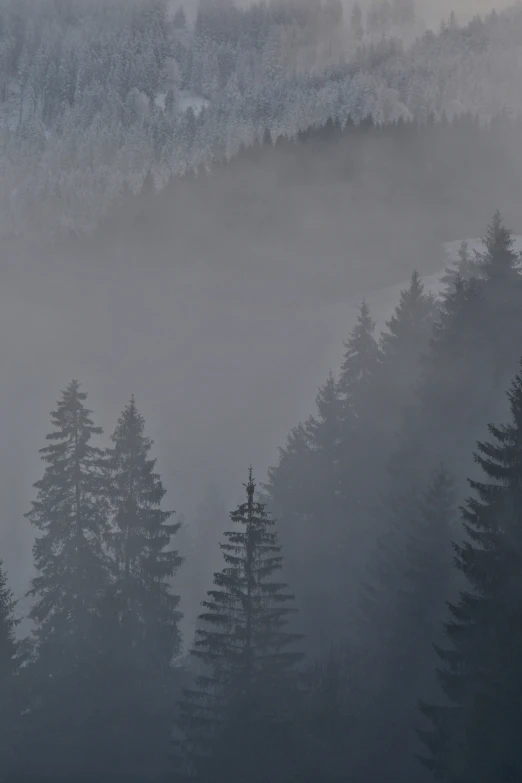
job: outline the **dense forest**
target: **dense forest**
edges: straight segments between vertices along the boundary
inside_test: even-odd
[[[34,231],[49,233],[91,232],[123,192],[139,193],[147,179],[160,190],[176,175],[206,169],[268,139],[295,139],[301,132],[333,121],[343,127],[370,117],[377,124],[449,118],[472,112],[486,124],[504,110],[517,119],[522,113],[519,91],[521,7],[475,19],[461,28],[453,14],[436,34],[430,30],[415,38],[420,29],[412,0],[375,0],[364,14],[355,3],[350,14],[338,0],[259,3],[240,10],[231,2],[202,2],[194,18],[165,0],[69,0],[1,0],[0,5],[0,177],[1,235]]]
[[[522,191],[522,4],[463,21],[450,12],[435,30],[422,20],[426,7],[414,0],[186,0],[0,0],[0,195],[2,363],[0,449],[0,781],[7,783],[267,783],[521,783],[522,692],[522,264],[520,218]],[[397,291],[388,316],[371,297]]]
[[[20,618],[4,569],[0,583],[3,777],[11,781],[183,781],[320,781],[429,780],[433,771],[447,781],[519,780],[522,768],[518,739],[520,654],[517,626],[521,615],[520,471],[522,442],[521,274],[512,236],[497,211],[485,232],[480,253],[462,244],[458,259],[447,270],[440,298],[427,293],[415,270],[381,336],[365,301],[346,344],[343,364],[319,389],[316,412],[293,430],[261,487],[246,463],[243,489],[226,525],[218,491],[208,494],[199,510],[199,544],[187,547],[185,525],[163,503],[165,492],[139,403],[131,396],[107,442],[76,379],[63,391],[51,415],[51,427],[40,453],[44,465],[26,521],[35,529],[28,635],[16,632]],[[206,589],[189,657],[183,656],[180,626],[186,571]],[[206,560],[205,537],[222,528],[220,550]]]

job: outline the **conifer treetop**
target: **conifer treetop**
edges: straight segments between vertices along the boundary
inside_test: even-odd
[[[46,465],[43,477],[34,485],[38,493],[31,510],[26,516],[41,533],[34,543],[33,549],[37,575],[32,581],[29,595],[38,598],[29,614],[35,622],[40,639],[62,634],[72,634],[75,627],[85,633],[102,591],[110,579],[110,571],[104,545],[108,534],[107,469],[104,450],[90,444],[91,438],[101,433],[103,429],[94,425],[90,411],[84,404],[87,396],[80,388],[78,381],[74,380],[64,390],[55,410],[50,414],[54,430],[45,437],[51,443],[39,451]]]
[[[477,262],[483,276],[487,279],[492,281],[517,276],[521,257],[514,251],[514,239],[511,231],[507,228],[499,211],[497,210],[482,239],[485,248],[485,252],[477,254]]]
[[[381,335],[381,351],[385,354],[392,352],[396,340],[407,339],[411,342],[418,340],[425,335],[418,334],[431,329],[435,311],[435,300],[432,294],[426,293],[422,279],[418,271],[414,270],[411,276],[409,286],[401,290],[399,302],[392,316],[386,323],[388,331]]]
[[[288,725],[289,703],[295,694],[296,676],[294,665],[303,657],[289,648],[300,637],[287,629],[289,615],[296,610],[291,605],[293,598],[285,583],[272,577],[281,569],[282,559],[273,520],[265,510],[264,504],[255,500],[256,486],[250,467],[246,487],[246,500],[229,515],[235,529],[224,534],[225,543],[221,544],[225,567],[214,575],[214,588],[208,592],[191,654],[200,662],[201,667],[193,688],[184,691],[178,724],[183,739],[176,741],[187,776],[192,779],[203,769],[203,780],[214,780],[216,763],[222,769],[237,767],[238,758],[255,767],[247,775],[248,779],[266,780],[267,771],[260,772],[257,765],[270,757],[263,743],[267,735],[275,746],[281,743],[283,727]]]
[[[346,394],[353,385],[364,384],[368,376],[377,365],[380,359],[379,347],[374,337],[376,322],[372,319],[368,303],[364,299],[360,306],[357,321],[351,332],[349,339],[345,343],[345,353],[339,382],[340,390]]]
[[[110,502],[113,520],[113,528],[109,545],[117,566],[116,587],[122,603],[122,611],[127,625],[141,638],[154,639],[156,644],[161,636],[166,664],[179,649],[178,622],[181,616],[178,610],[179,597],[171,592],[170,580],[184,560],[170,545],[181,524],[168,522],[174,512],[162,509],[161,504],[166,492],[159,475],[155,470],[156,460],[148,456],[154,441],[145,435],[145,419],[139,412],[133,395],[121,414],[116,428],[111,437],[113,447],[107,451],[108,464],[111,474]]]
[[[226,565],[222,572],[214,575],[215,589],[208,592],[208,599],[202,603],[205,610],[199,619],[215,630],[199,629],[193,654],[208,664],[216,665],[219,660],[224,665],[244,665],[249,678],[259,666],[263,670],[273,655],[280,662],[292,664],[301,656],[292,652],[283,652],[285,648],[300,636],[284,631],[288,616],[297,610],[286,605],[294,599],[284,582],[268,580],[270,576],[282,568],[282,559],[276,533],[270,530],[276,523],[265,510],[265,505],[255,501],[256,484],[250,467],[248,481],[245,485],[247,500],[230,514],[231,521],[240,528],[224,534],[226,542],[220,545]]]

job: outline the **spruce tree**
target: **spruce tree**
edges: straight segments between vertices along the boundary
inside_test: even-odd
[[[339,381],[331,373],[316,397],[316,414],[291,432],[286,448],[280,450],[279,465],[269,470],[267,489],[274,508],[283,521],[281,533],[288,552],[287,563],[291,579],[300,597],[299,627],[306,633],[309,650],[317,654],[328,651],[331,644],[345,641],[350,622],[338,622],[339,612],[346,618],[355,607],[351,602],[370,538],[367,522],[374,494],[367,491],[370,483],[378,480],[381,434],[375,415],[380,361],[380,351],[374,336],[375,325],[367,304],[363,302],[355,325],[345,346],[345,353]]]
[[[412,761],[416,748],[412,731],[417,695],[431,689],[433,661],[431,655],[431,644],[439,624],[445,597],[451,594],[452,551],[451,546],[456,499],[454,480],[442,466],[433,475],[427,489],[423,492],[412,486],[407,494],[391,493],[386,502],[386,524],[381,533],[376,551],[371,559],[366,582],[361,592],[361,609],[363,624],[360,637],[365,640],[367,656],[375,673],[371,686],[372,718],[369,729],[371,738],[370,745],[377,766],[366,771],[370,779],[374,779],[383,764],[392,779],[410,780],[415,772]]]
[[[105,652],[108,708],[106,714],[111,716],[106,735],[113,741],[107,752],[112,752],[116,764],[125,761],[127,780],[131,771],[139,779],[140,774],[151,776],[167,742],[173,717],[171,710],[172,690],[175,684],[172,663],[180,648],[178,596],[173,593],[171,582],[183,560],[171,543],[180,525],[169,522],[173,512],[162,510],[161,505],[165,492],[160,477],[155,471],[156,460],[149,457],[153,441],[145,435],[145,422],[132,397],[122,413],[111,439],[113,444],[107,453],[111,481],[109,494],[112,524],[109,547],[115,566],[115,574],[105,602],[107,628],[101,642]]]
[[[480,282],[472,277],[468,282],[457,276],[454,287],[448,290],[442,299],[427,353],[421,360],[419,379],[415,385],[413,399],[404,412],[398,432],[398,438],[389,465],[395,491],[402,486],[406,492],[411,485],[422,483],[429,472],[434,470],[442,462],[458,479],[462,479],[467,454],[480,433],[481,424],[491,403],[494,394],[488,377],[477,378],[477,345],[484,346],[487,340],[484,293]]]
[[[162,510],[161,503],[166,492],[159,476],[155,471],[156,460],[149,457],[154,442],[145,435],[145,422],[132,397],[122,414],[111,438],[114,446],[107,453],[111,479],[110,501],[113,527],[110,539],[110,549],[117,567],[114,589],[121,603],[121,623],[135,647],[143,646],[149,656],[153,656],[157,666],[168,667],[173,657],[179,650],[178,622],[181,617],[178,608],[179,597],[172,593],[170,582],[183,560],[171,545],[180,524],[168,522],[174,512]]]
[[[7,580],[7,574],[0,560],[0,748],[2,756],[2,767],[0,773],[0,779],[11,780],[19,767],[18,756],[23,750],[23,746],[20,742],[19,735],[21,711],[26,707],[25,694],[21,693],[20,684],[18,676],[23,659],[23,645],[16,637],[16,629],[20,621],[15,615],[16,602]]]
[[[300,597],[299,628],[307,635],[309,649],[319,652],[327,641],[336,612],[335,606],[328,601],[333,589],[333,579],[339,568],[331,562],[334,556],[339,565],[343,562],[344,546],[344,515],[342,509],[342,487],[341,438],[343,422],[343,404],[336,380],[331,373],[316,397],[316,414],[290,432],[286,447],[280,450],[279,466],[269,469],[267,489],[271,505],[283,521],[281,525],[281,537],[288,555],[284,562],[289,577]]]
[[[482,240],[485,250],[477,256],[483,283],[486,310],[484,315],[487,326],[487,337],[481,350],[489,360],[491,373],[497,389],[505,389],[517,368],[519,346],[522,336],[522,321],[520,314],[522,303],[522,277],[520,273],[520,258],[514,249],[514,239],[512,233],[507,229],[499,212],[497,210]],[[493,413],[504,416],[504,411],[494,409]]]
[[[453,284],[443,294],[428,351],[422,361],[420,377],[415,389],[415,398],[405,413],[400,429],[400,440],[393,456],[394,482],[422,480],[426,470],[434,470],[440,461],[455,475],[458,484],[462,486],[466,477],[468,455],[477,439],[485,437],[485,422],[492,416],[505,416],[504,390],[516,369],[518,345],[522,337],[520,306],[522,299],[522,279],[517,268],[517,256],[513,249],[513,239],[497,212],[483,239],[484,252],[475,256],[477,275],[466,280],[458,273]]]
[[[492,220],[487,229],[482,241],[485,248],[484,252],[477,254],[477,262],[479,266],[481,275],[489,281],[510,281],[519,287],[520,283],[519,275],[520,257],[514,250],[514,239],[511,231],[506,227],[498,209],[494,215]]]
[[[178,745],[185,774],[203,781],[247,780],[251,781],[288,780],[293,764],[291,741],[291,708],[295,682],[295,667],[301,656],[291,648],[298,636],[288,629],[289,616],[294,612],[293,598],[284,582],[273,578],[282,569],[282,558],[273,520],[262,503],[255,501],[255,483],[250,469],[245,501],[229,516],[237,529],[225,533],[225,542],[221,546],[226,566],[214,576],[214,588],[208,592],[192,652],[201,667],[194,688],[186,691],[180,707],[179,727],[181,734]]]
[[[360,307],[358,318],[345,345],[345,351],[338,382],[338,390],[342,406],[339,449],[345,478],[344,490],[346,498],[350,498],[352,506],[363,502],[365,495],[365,482],[368,478],[365,457],[375,454],[380,435],[379,428],[375,415],[378,398],[378,376],[381,360],[380,348],[374,336],[375,322],[371,316],[368,304],[364,300]]]
[[[15,617],[15,610],[17,603],[7,581],[7,575],[1,560],[0,561],[0,680],[10,679],[16,671],[19,660],[21,646],[16,636],[16,628],[21,621]]]
[[[299,485],[292,485],[294,501],[289,497],[289,506],[296,508],[296,497],[300,497],[298,503],[305,504],[298,525],[291,530],[285,540],[290,556],[289,560],[291,580],[300,597],[300,629],[307,635],[309,649],[320,651],[332,633],[342,633],[342,629],[335,629],[337,606],[328,600],[339,585],[339,574],[346,563],[350,542],[345,529],[343,507],[343,480],[342,447],[343,403],[335,377],[331,372],[316,396],[316,414],[308,419],[305,426],[306,440],[309,445],[308,464],[299,478]]]
[[[522,507],[522,364],[508,394],[511,411],[511,423],[500,426],[489,425],[490,441],[478,443],[475,459],[484,477],[482,481],[470,480],[473,493],[462,510],[464,541],[454,545],[456,566],[466,580],[466,586],[457,602],[449,604],[450,618],[445,624],[445,634],[451,646],[437,648],[440,664],[438,676],[444,699],[438,705],[422,703],[421,710],[432,726],[419,732],[427,750],[423,763],[441,778],[456,783],[521,780],[522,774],[522,759],[519,730],[522,720],[522,575],[522,533],[520,523]]]
[[[464,239],[459,248],[456,260],[446,268],[445,272],[440,281],[445,285],[447,289],[451,289],[456,283],[458,278],[468,281],[473,277],[480,277],[481,273],[481,265],[476,253],[474,258],[470,253],[468,244]]]
[[[75,777],[79,779],[92,753],[90,732],[99,696],[97,630],[101,598],[111,581],[112,572],[105,548],[108,534],[107,467],[104,452],[90,441],[103,431],[93,423],[90,412],[85,405],[86,395],[75,380],[68,385],[51,416],[54,429],[47,437],[49,444],[39,451],[46,466],[43,477],[35,484],[38,494],[27,516],[38,532],[33,548],[36,575],[32,580],[28,595],[34,599],[29,615],[34,624],[33,636],[34,652],[30,678],[33,699],[28,719],[35,731],[35,764],[41,750],[55,779]]]
[[[383,427],[388,430],[389,437],[398,429],[404,408],[411,404],[414,386],[420,373],[420,360],[428,349],[437,312],[435,298],[430,294],[425,292],[424,286],[418,272],[414,270],[408,287],[400,292],[400,300],[391,318],[386,324],[387,330],[381,335],[380,346],[381,350],[380,387],[383,399],[380,407],[383,421]]]
[[[360,307],[359,316],[347,342],[338,384],[342,405],[342,420],[340,430],[340,450],[341,473],[343,477],[341,490],[342,512],[339,519],[342,530],[337,546],[343,548],[346,556],[344,569],[346,581],[345,592],[354,597],[353,609],[355,609],[355,585],[359,583],[362,576],[362,567],[367,558],[369,548],[372,539],[371,522],[377,512],[375,486],[381,487],[385,476],[385,465],[383,443],[384,431],[380,416],[382,400],[380,384],[381,352],[375,336],[375,322],[372,318],[367,303],[363,302]]]
[[[390,320],[386,322],[387,331],[382,334],[380,346],[384,358],[394,361],[400,353],[406,353],[408,348],[418,356],[427,346],[431,333],[436,312],[435,300],[432,294],[426,293],[419,273],[415,270],[411,276],[409,286],[401,291],[399,302]],[[403,348],[403,343],[407,343],[407,349]]]
[[[347,418],[351,418],[350,414],[361,420],[361,414],[369,405],[374,391],[373,382],[381,358],[378,344],[374,336],[375,322],[371,316],[369,307],[366,301],[363,301],[359,309],[359,315],[348,340],[345,344],[345,351],[339,379],[339,389],[344,398],[347,410],[345,414]]]
[[[99,597],[109,578],[104,545],[108,532],[107,501],[107,467],[103,450],[90,444],[91,438],[102,433],[102,429],[94,425],[90,412],[85,406],[86,394],[81,391],[78,381],[72,381],[63,393],[55,411],[51,414],[54,431],[46,436],[51,444],[39,450],[46,465],[43,478],[34,484],[38,494],[27,517],[40,533],[34,544],[35,567],[39,573],[32,581],[30,596],[37,599],[29,615],[36,625],[35,636],[39,646],[76,642],[88,633],[92,613],[96,611]]]

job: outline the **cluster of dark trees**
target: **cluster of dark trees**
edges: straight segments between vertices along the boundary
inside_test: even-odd
[[[161,506],[165,491],[150,453],[152,445],[133,397],[124,409],[107,449],[94,445],[100,434],[76,380],[65,389],[52,416],[53,428],[41,453],[45,466],[28,519],[36,528],[29,639],[17,635],[16,607],[3,570],[0,576],[0,659],[2,775],[8,781],[279,781],[287,783],[392,780],[423,781],[433,773],[452,783],[521,780],[522,762],[518,732],[521,716],[522,661],[522,372],[520,368],[522,279],[512,237],[497,212],[484,237],[484,253],[470,253],[465,243],[445,278],[446,289],[439,301],[425,291],[416,272],[379,340],[366,303],[348,340],[339,378],[330,375],[317,397],[317,413],[293,430],[261,493],[249,471],[245,499],[230,516],[231,528],[220,543],[223,563],[201,608],[190,662],[182,661],[176,574],[183,561],[175,542],[179,526]],[[197,568],[198,551],[193,551],[184,568]],[[508,424],[484,426],[490,420],[506,420]]]
[[[512,237],[498,212],[485,232],[483,253],[471,252],[465,244],[445,277],[446,288],[439,301],[427,293],[415,272],[381,338],[375,336],[375,323],[365,302],[345,348],[344,362],[337,377],[331,375],[318,393],[316,413],[292,431],[266,486],[269,503],[279,519],[285,554],[285,572],[300,602],[295,629],[305,634],[307,651],[356,683],[343,704],[345,719],[334,720],[338,740],[325,755],[339,760],[333,779],[377,780],[381,779],[419,781],[427,775],[417,756],[451,781],[516,780],[522,771],[512,731],[518,720],[516,614],[520,610],[519,541],[515,520],[520,514],[520,377],[515,382],[507,402],[505,392],[517,371],[522,346],[522,279]],[[426,702],[421,711],[432,721],[431,730],[418,712],[419,697]],[[510,420],[507,426],[487,428],[487,422]],[[444,628],[445,602],[450,601],[451,616]],[[332,686],[331,698],[339,699],[340,687]],[[473,493],[467,501],[469,477]]]

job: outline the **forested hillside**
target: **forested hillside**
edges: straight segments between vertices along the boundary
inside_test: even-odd
[[[333,782],[346,778],[362,783],[388,775],[397,780],[428,781],[433,771],[450,781],[516,780],[522,772],[518,743],[520,644],[516,624],[520,611],[520,411],[522,405],[520,351],[521,258],[499,211],[495,213],[476,251],[462,242],[458,256],[447,268],[440,297],[427,292],[415,270],[382,334],[377,334],[369,305],[363,301],[356,324],[347,336],[342,365],[320,388],[315,412],[291,431],[263,486],[257,487],[252,469],[245,469],[245,493],[226,524],[220,490],[208,491],[193,520],[176,519],[164,501],[165,491],[146,422],[132,395],[106,440],[78,380],[68,383],[53,411],[27,521],[34,528],[34,573],[28,594],[31,632],[16,634],[20,613],[2,569],[0,599],[3,772],[7,781],[230,781]],[[183,601],[206,590],[188,659],[180,657]]]
[[[300,132],[323,125],[330,119],[343,126],[350,121],[358,123],[370,115],[376,123],[459,115],[469,111],[487,123],[503,109],[518,118],[522,110],[519,92],[521,8],[475,20],[461,29],[452,17],[437,35],[429,31],[411,44],[403,44],[404,31],[416,26],[411,3],[400,0],[373,4],[366,15],[355,11],[346,19],[339,1],[272,3],[240,10],[231,4],[203,3],[195,19],[188,19],[180,8],[174,15],[167,0],[56,3],[52,0],[3,0],[0,5],[1,99],[2,109],[0,199],[3,234],[28,231],[91,231],[123,191],[139,192],[149,174],[156,188],[164,187],[173,175],[207,167],[217,160],[231,160],[242,148],[258,144],[266,137],[295,139]]]
[[[237,5],[225,0],[0,0],[0,307],[2,378],[0,389],[0,782],[27,783],[519,783],[522,779],[522,489],[522,5],[462,23],[452,12],[431,31],[416,0],[270,0]]]

